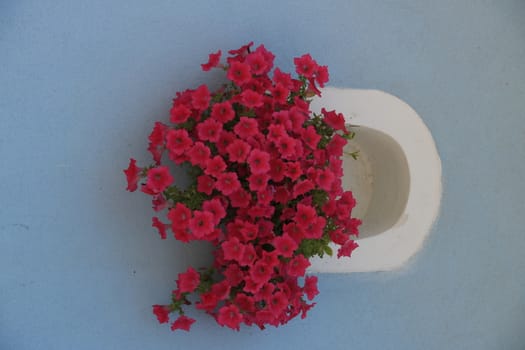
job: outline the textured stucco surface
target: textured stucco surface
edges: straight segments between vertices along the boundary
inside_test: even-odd
[[[525,3],[521,1],[286,1],[87,1],[0,1],[0,183],[0,349],[298,349],[523,349],[525,345],[525,267],[524,202],[525,108]],[[240,333],[217,327],[210,318],[198,313],[192,333],[173,333],[155,323],[149,305],[166,301],[177,273],[202,259],[175,241],[161,242],[150,227],[151,208],[143,195],[126,193],[122,171],[131,155],[146,161],[146,138],[153,121],[165,117],[175,91],[211,81],[198,67],[212,50],[234,48],[250,40],[262,43],[277,54],[276,64],[289,71],[293,57],[308,51],[331,70],[332,86],[381,89],[400,97],[415,109],[432,131],[442,160],[444,187],[441,215],[423,250],[406,269],[397,272],[319,276],[321,294],[308,318],[275,330],[242,329]]]

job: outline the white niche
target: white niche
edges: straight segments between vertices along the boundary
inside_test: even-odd
[[[354,130],[357,136],[347,144],[345,152],[360,151],[357,161],[346,154],[343,159],[344,174],[343,188],[352,190],[358,203],[352,214],[363,221],[357,241],[360,246],[353,253],[351,258],[336,258],[337,246],[333,245],[334,257],[314,258],[308,272],[324,272],[339,273],[393,270],[402,266],[421,248],[438,214],[441,197],[441,162],[431,134],[422,120],[410,106],[395,96],[375,90],[341,89],[329,88],[322,89],[322,97],[314,100],[311,106],[313,111],[319,113],[322,107],[328,110],[334,110],[345,115],[347,124],[358,125]]]

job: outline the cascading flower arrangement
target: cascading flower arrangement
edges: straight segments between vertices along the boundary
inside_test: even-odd
[[[316,275],[305,276],[311,256],[332,255],[331,242],[339,245],[337,257],[349,256],[358,245],[352,238],[358,235],[359,220],[350,216],[356,202],[351,191],[342,191],[342,149],[355,133],[347,129],[343,115],[334,111],[321,110],[320,114],[311,113],[309,103],[329,79],[328,67],[319,65],[307,54],[294,59],[297,78],[276,68],[272,72],[274,55],[262,45],[252,50],[253,42],[236,50],[230,51],[225,63],[221,63],[221,51],[209,55],[209,61],[201,66],[204,71],[216,68],[226,71],[227,83],[212,93],[206,85],[176,93],[170,113],[170,123],[156,122],[149,138],[149,150],[153,157],[153,164],[139,168],[134,159],[130,159],[129,167],[124,171],[127,178],[127,190],[132,192],[138,189],[151,196],[154,211],[166,213],[164,220],[153,216],[152,223],[162,239],[166,239],[170,229],[176,239],[183,242],[198,240],[208,241],[215,247],[212,267],[196,269],[191,267],[179,275],[169,305],[153,305],[153,312],[161,323],[170,323],[170,314],[176,314],[170,329],[189,330],[195,320],[185,315],[183,307],[190,304],[188,295],[197,293],[195,307],[213,316],[219,325],[239,330],[240,324],[256,325],[263,329],[268,325],[279,326],[300,314],[303,319],[314,304],[310,301],[318,294]],[[181,189],[165,164],[169,161],[177,165],[188,164],[192,185]]]

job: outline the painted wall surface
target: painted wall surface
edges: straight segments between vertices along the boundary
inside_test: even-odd
[[[525,349],[525,187],[522,183],[525,172],[525,1],[512,1],[280,1],[66,1],[3,1],[0,9],[0,349],[344,349]],[[265,330],[243,328],[239,333],[218,327],[206,314],[194,313],[198,321],[191,333],[173,333],[157,324],[150,312],[150,304],[166,302],[175,276],[189,265],[207,260],[191,253],[196,250],[173,241],[162,242],[150,226],[151,209],[145,195],[126,193],[122,171],[131,155],[146,162],[146,138],[155,119],[165,118],[175,91],[219,79],[220,73],[205,74],[198,69],[211,50],[235,48],[251,40],[262,43],[277,54],[276,64],[290,71],[293,57],[309,51],[319,62],[330,67],[333,86],[378,89],[392,93],[412,105],[432,131],[442,159],[444,187],[441,215],[423,250],[408,267],[396,272],[319,276],[320,290],[316,306],[305,320],[296,319],[283,328]]]

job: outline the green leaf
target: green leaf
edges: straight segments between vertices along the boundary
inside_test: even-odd
[[[328,256],[332,256],[333,255],[333,251],[331,247],[327,245],[325,246],[324,247],[324,251]]]

